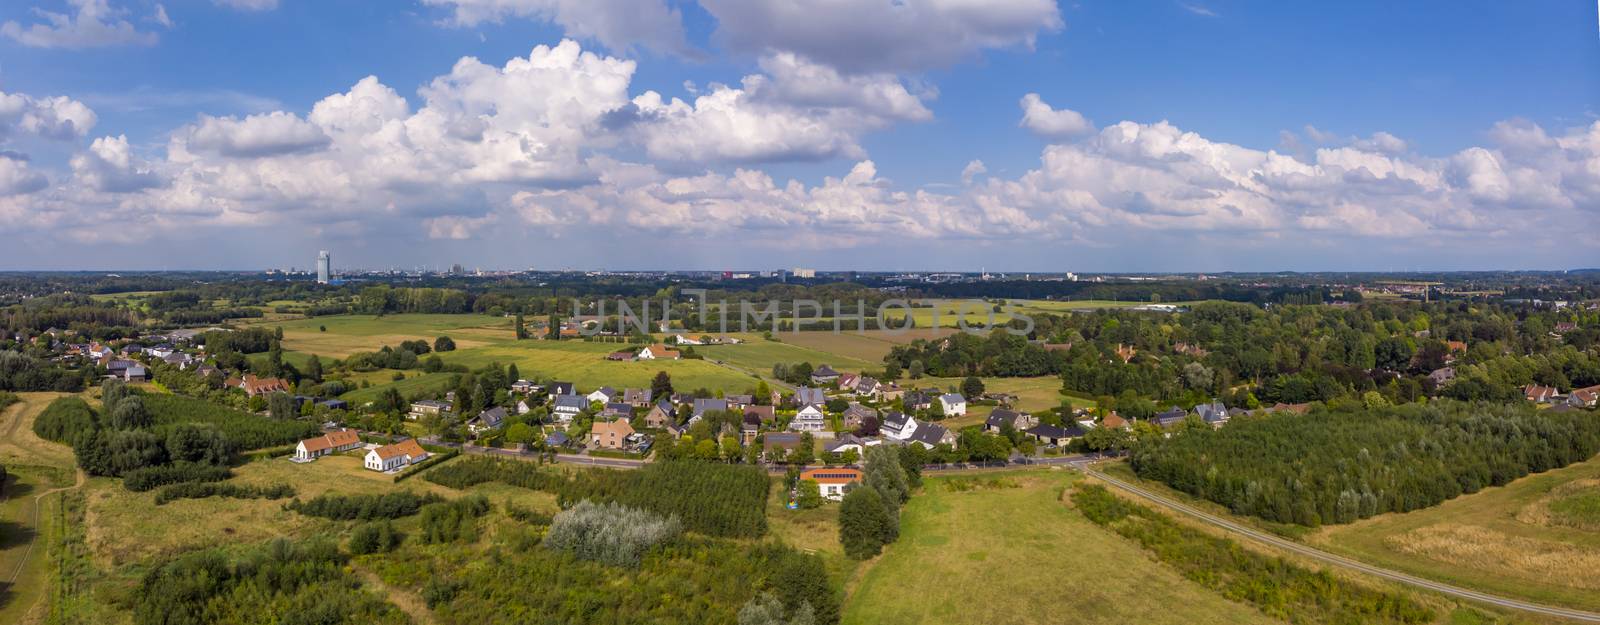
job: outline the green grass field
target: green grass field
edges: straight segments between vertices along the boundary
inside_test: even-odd
[[[1329,526],[1307,536],[1307,542],[1343,554],[1430,578],[1525,599],[1600,611],[1600,533],[1600,525],[1586,525],[1595,519],[1592,502],[1600,498],[1600,460],[1592,460],[1545,473],[1526,477],[1509,484],[1454,499],[1432,508],[1400,514],[1388,514],[1346,525]]]
[[[449,335],[460,350],[515,340],[510,319],[471,314],[403,314],[378,317],[367,315],[340,315],[258,324],[268,327],[282,327],[284,331],[283,349],[342,359],[352,353],[376,351],[384,345],[395,346],[402,341],[421,339],[432,343],[437,336]]]
[[[933,477],[902,511],[901,539],[867,569],[846,603],[843,623],[881,625],[996,623],[1020,625],[1049,623],[1110,624],[1273,623],[1249,606],[1231,602],[1196,585],[1148,557],[1136,545],[1116,538],[1090,523],[1059,500],[1062,490],[1079,478],[1065,471],[1039,470],[982,476],[986,478],[1003,475],[1016,485],[1012,488],[981,488],[958,492],[947,486],[948,477]]]

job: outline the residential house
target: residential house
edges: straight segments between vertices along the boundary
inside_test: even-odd
[[[1183,422],[1188,417],[1189,413],[1181,408],[1173,407],[1166,411],[1158,414],[1152,418],[1152,422],[1161,427],[1171,427]]]
[[[553,448],[562,448],[570,446],[571,442],[569,437],[563,432],[559,431],[554,431],[545,437],[544,441],[547,446]]]
[[[903,405],[907,411],[914,411],[927,410],[931,408],[934,396],[934,392],[921,390],[912,390],[905,393],[903,399]]]
[[[753,443],[758,436],[763,422],[759,414],[748,412],[743,414],[741,425],[741,444],[747,446]]]
[[[826,385],[834,383],[839,379],[840,373],[832,368],[827,364],[822,364],[811,372],[810,380],[814,384],[819,385]]]
[[[803,471],[800,475],[800,479],[813,481],[818,484],[821,495],[825,498],[837,501],[842,499],[849,486],[861,482],[863,475],[861,471],[848,468],[820,468]]]
[[[999,432],[1007,426],[1016,431],[1026,430],[1037,425],[1037,419],[1029,413],[1003,408],[997,408],[986,419],[984,429],[990,432]]]
[[[632,350],[623,350],[609,353],[606,357],[607,360],[614,361],[620,361],[625,362],[637,360],[637,353]]]
[[[1454,368],[1447,366],[1434,370],[1428,374],[1428,378],[1433,381],[1436,387],[1443,387],[1455,378],[1456,372]]]
[[[753,395],[745,394],[731,394],[724,397],[727,402],[730,409],[737,410],[741,410],[748,406],[754,405],[754,399]]]
[[[258,377],[252,374],[245,374],[237,386],[245,391],[247,395],[252,397],[273,392],[290,392],[290,386],[286,381],[279,378],[266,378]]]
[[[211,375],[220,373],[220,369],[208,363],[206,364],[200,364],[196,370],[196,374],[201,377],[210,377]]]
[[[151,376],[146,367],[142,365],[133,365],[123,370],[121,378],[128,382],[144,382],[149,380]]]
[[[1195,414],[1208,424],[1214,427],[1219,427],[1227,421],[1230,415],[1227,408],[1219,401],[1214,401],[1210,403],[1197,405],[1194,410]]]
[[[1553,333],[1559,336],[1568,332],[1575,331],[1578,325],[1574,322],[1558,322],[1554,327]]]
[[[519,379],[511,384],[511,388],[512,392],[523,394],[530,394],[541,389],[538,385],[531,381],[524,379]]]
[[[521,415],[528,414],[532,409],[527,399],[519,399],[515,407],[516,414]]]
[[[1531,402],[1538,403],[1552,403],[1558,398],[1559,394],[1557,390],[1553,387],[1529,384],[1523,388],[1526,399]]]
[[[1066,444],[1075,438],[1081,438],[1085,432],[1077,423],[1066,427],[1046,424],[1042,424],[1025,431],[1025,433],[1033,437],[1040,442],[1047,444],[1060,446]]]
[[[883,436],[890,439],[902,441],[908,440],[920,425],[911,414],[897,411],[890,411],[885,414],[879,430]]]
[[[193,360],[192,356],[186,353],[170,353],[159,358],[168,365],[177,367],[181,370],[186,370],[191,364]]]
[[[1600,385],[1597,385],[1588,387],[1575,389],[1568,395],[1567,401],[1567,405],[1577,408],[1583,408],[1596,407],[1600,402]]]
[[[1452,354],[1465,354],[1468,350],[1468,345],[1462,341],[1446,341],[1448,350]]]
[[[695,398],[693,405],[693,411],[691,415],[690,422],[694,422],[700,420],[707,412],[714,411],[724,411],[728,410],[728,404],[725,399],[705,398]]]
[[[644,388],[627,388],[623,394],[623,402],[635,407],[641,408],[650,406],[653,395],[652,389]]]
[[[839,374],[837,378],[837,386],[839,390],[849,392],[854,392],[855,385],[861,376],[858,374],[845,372]]]
[[[841,425],[846,429],[853,430],[860,427],[865,419],[870,417],[875,419],[879,416],[879,412],[875,409],[864,406],[858,403],[851,403],[844,412],[841,418]]]
[[[948,417],[965,415],[967,411],[967,401],[963,396],[957,393],[949,393],[939,396],[941,406],[942,414]]]
[[[349,410],[349,404],[343,400],[337,399],[329,399],[316,402],[317,406],[330,410]]]
[[[1112,411],[1103,417],[1100,424],[1103,427],[1110,429],[1119,429],[1126,430],[1130,429],[1131,425],[1128,420],[1121,417],[1116,411]]]
[[[902,398],[904,394],[903,390],[896,382],[879,382],[875,390],[876,399],[882,402],[890,402]]]
[[[647,427],[659,429],[663,429],[676,424],[676,415],[674,407],[668,400],[662,399],[649,410],[644,417],[644,421]]]
[[[763,455],[769,462],[780,461],[786,457],[792,451],[799,448],[804,440],[800,433],[767,433],[763,439]]]
[[[450,411],[452,407],[451,403],[446,401],[427,399],[429,400],[419,400],[411,403],[408,417],[414,420],[429,416],[436,416]]]
[[[932,449],[941,444],[945,444],[954,447],[957,442],[956,434],[940,424],[927,423],[918,425],[907,442],[920,444],[928,449]]]
[[[793,397],[793,402],[796,407],[800,407],[810,404],[825,404],[827,400],[824,391],[819,388],[802,387],[796,387]]]
[[[605,405],[599,415],[601,417],[607,419],[631,419],[633,407],[629,404],[618,402],[613,402]]]
[[[864,455],[865,449],[882,443],[879,439],[858,437],[852,434],[844,434],[828,442],[824,447],[824,453],[844,453],[848,451],[855,451],[858,455]]]
[[[504,407],[495,406],[482,411],[466,424],[471,433],[476,434],[499,427],[508,415]]]
[[[627,438],[635,432],[627,420],[619,420],[615,421],[597,421],[592,425],[589,440],[589,447],[597,449],[608,449],[619,450],[625,448]]]
[[[676,344],[682,345],[703,345],[707,343],[698,338],[690,337],[683,334],[678,334],[674,337]]]
[[[576,395],[576,390],[575,385],[570,382],[562,382],[558,381],[552,383],[550,389],[552,396]]]
[[[309,461],[322,456],[359,447],[363,444],[356,431],[348,429],[339,429],[325,434],[321,436],[303,440],[298,443],[293,458],[298,461]]]
[[[794,418],[789,424],[788,430],[797,431],[819,432],[825,429],[826,423],[826,416],[822,406],[817,404],[809,404],[799,409]]]
[[[384,472],[391,472],[422,461],[429,455],[414,438],[369,450],[365,458],[365,465],[367,469]]]
[[[620,397],[620,395],[617,390],[609,386],[604,386],[588,394],[585,398],[590,402],[609,403]]]
[[[747,419],[753,415],[763,424],[767,424],[772,423],[775,419],[775,406],[770,406],[752,405],[743,408],[743,413]]]
[[[864,375],[857,379],[853,387],[855,394],[862,397],[876,397],[880,392],[882,384],[874,378]]]
[[[657,344],[650,345],[640,350],[636,359],[643,360],[680,360],[681,354],[678,350],[670,348],[663,344]]]
[[[575,395],[560,395],[555,398],[552,408],[552,415],[562,423],[569,423],[580,413],[589,407],[589,403],[584,397]]]
[[[1116,355],[1124,363],[1128,363],[1137,353],[1137,349],[1129,345],[1118,344],[1116,351]]]

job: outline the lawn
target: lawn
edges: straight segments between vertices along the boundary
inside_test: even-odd
[[[1305,537],[1308,542],[1335,552],[1434,579],[1524,599],[1591,610],[1600,609],[1600,578],[1593,573],[1600,569],[1600,533],[1593,502],[1600,499],[1600,460],[1594,460],[1519,479],[1504,487],[1489,488],[1427,509],[1400,514],[1388,514],[1346,525],[1326,527]]]
[[[783,334],[779,337],[784,342],[756,339],[742,344],[728,345],[697,346],[696,351],[711,360],[719,360],[740,368],[768,377],[775,363],[797,364],[808,361],[813,367],[827,364],[840,371],[882,370],[881,357],[876,360],[869,360],[788,342],[790,334]],[[805,333],[810,334],[832,334],[826,333]]]
[[[1061,492],[1079,477],[1061,469],[983,475],[984,479],[1001,476],[1015,487],[981,487],[957,493],[946,483],[971,477],[934,477],[902,510],[901,538],[866,571],[846,602],[843,624],[989,623],[1022,625],[1038,623],[1113,624],[1272,623],[1251,607],[1229,601],[1182,578],[1176,572],[1156,562],[1134,544],[1110,536],[1059,501]]]

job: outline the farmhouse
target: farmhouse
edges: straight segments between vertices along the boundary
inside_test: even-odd
[[[298,461],[309,461],[322,456],[359,447],[362,443],[358,435],[354,430],[346,429],[340,429],[318,437],[302,440],[297,444],[294,459]]]
[[[643,360],[680,360],[681,354],[678,350],[670,348],[663,344],[657,344],[650,345],[640,350],[636,359]]]
[[[365,467],[373,471],[390,472],[420,462],[428,457],[428,452],[423,449],[415,439],[408,439],[401,442],[375,448],[369,451],[365,458]]]
[[[1600,385],[1574,389],[1569,395],[1567,401],[1568,405],[1579,408],[1594,407],[1600,402]]]
[[[243,389],[247,395],[252,397],[273,392],[290,392],[290,386],[286,381],[279,378],[263,378],[250,374],[245,374],[242,379],[238,381],[237,387]]]
[[[860,482],[862,478],[862,472],[856,469],[842,468],[820,468],[803,471],[800,476],[800,480],[810,480],[817,483],[822,496],[828,499],[837,501],[842,499],[847,488],[852,484]]]

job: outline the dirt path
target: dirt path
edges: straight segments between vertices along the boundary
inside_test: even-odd
[[[375,573],[361,566],[352,566],[353,570],[359,574],[364,582],[372,587],[375,591],[411,617],[413,623],[420,625],[437,625],[436,619],[423,601],[412,593],[389,586]]]
[[[14,584],[27,564],[40,535],[39,512],[43,498],[57,493],[80,488],[87,482],[86,474],[81,470],[76,470],[76,482],[71,486],[51,489],[34,496],[32,500],[31,520],[29,525],[34,531],[17,564],[15,570],[11,572],[6,581],[8,586]]]

